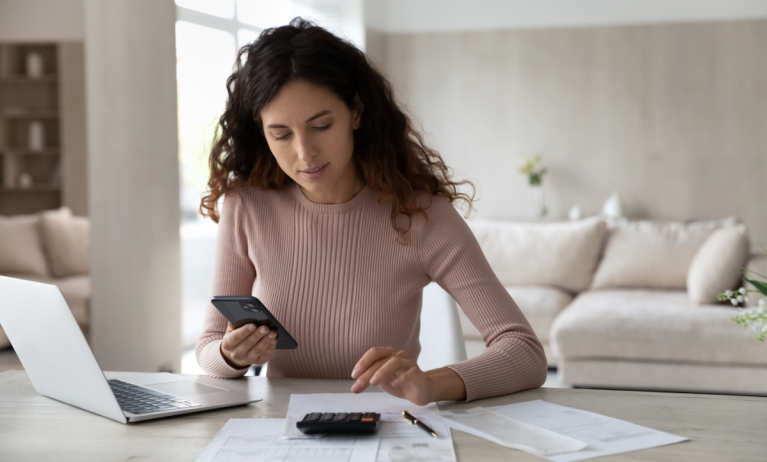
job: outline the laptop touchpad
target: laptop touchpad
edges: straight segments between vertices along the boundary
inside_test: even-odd
[[[163,383],[144,385],[144,386],[161,392],[183,397],[184,396],[190,396],[210,393],[225,392],[229,390],[206,384],[192,380],[184,380],[176,382]]]

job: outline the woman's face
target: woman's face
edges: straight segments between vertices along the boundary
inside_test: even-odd
[[[275,97],[261,112],[264,133],[271,151],[283,171],[301,186],[305,196],[311,201],[319,203],[342,203],[348,201],[362,188],[363,184],[356,174],[352,157],[354,145],[352,132],[359,127],[361,111],[351,110],[329,89],[301,80],[295,80],[284,85]]]

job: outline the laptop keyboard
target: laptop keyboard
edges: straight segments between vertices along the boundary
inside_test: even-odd
[[[163,393],[116,379],[107,380],[121,408],[125,411],[135,414],[144,414],[193,408],[203,406],[199,404],[171,395]]]

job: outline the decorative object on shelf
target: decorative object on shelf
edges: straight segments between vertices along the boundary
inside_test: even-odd
[[[582,210],[580,206],[581,205],[575,204],[570,209],[568,213],[568,217],[570,221],[575,221],[579,220],[582,216]]]
[[[26,58],[26,73],[28,77],[33,78],[37,78],[42,77],[43,73],[43,58],[40,53],[31,51],[27,53]]]
[[[756,331],[758,340],[763,341],[767,338],[767,275],[761,274],[743,267],[741,279],[753,285],[756,289],[751,289],[741,288],[736,291],[728,290],[718,295],[719,301],[729,301],[735,306],[739,307],[747,303],[747,297],[749,293],[759,293],[761,296],[756,307],[746,308],[740,308],[741,314],[732,318],[732,321],[744,326],[744,328],[750,328]],[[767,253],[767,248],[761,246],[763,250]]]
[[[622,202],[618,193],[617,192],[613,192],[604,203],[601,213],[602,216],[606,218],[620,218],[624,216]]]
[[[33,179],[31,175],[28,173],[24,172],[20,174],[19,175],[18,180],[18,184],[20,188],[27,189],[31,188],[33,185]]]
[[[32,151],[38,152],[43,150],[45,146],[45,139],[44,126],[42,122],[37,120],[29,122],[28,133],[28,148]]]
[[[523,156],[523,163],[519,171],[527,176],[529,184],[533,189],[536,198],[537,208],[537,216],[540,218],[546,217],[548,211],[546,206],[542,180],[544,175],[547,173],[547,169],[541,165],[542,157],[539,153],[531,156]]]

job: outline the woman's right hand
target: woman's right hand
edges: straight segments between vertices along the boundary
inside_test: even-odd
[[[237,329],[229,322],[227,330],[220,345],[221,353],[227,363],[233,367],[240,369],[247,367],[253,364],[260,365],[265,364],[270,358],[275,350],[277,341],[276,340],[277,333],[264,326],[259,327],[254,324],[247,324]]]

